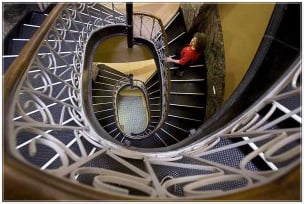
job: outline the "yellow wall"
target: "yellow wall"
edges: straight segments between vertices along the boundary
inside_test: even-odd
[[[233,4],[218,4],[218,9],[221,21],[224,41],[225,59],[225,70],[226,74],[224,100],[225,100],[231,95],[242,79],[252,61],[267,27],[270,18],[274,7],[274,3],[235,3]]]

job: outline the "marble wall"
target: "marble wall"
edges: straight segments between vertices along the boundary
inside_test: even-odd
[[[207,106],[205,120],[209,119],[221,106],[223,102],[224,91],[225,85],[225,64],[224,51],[223,38],[221,24],[219,15],[216,4],[189,3],[187,4],[181,4],[181,6],[187,27],[189,33],[193,33],[198,31],[203,32],[208,36],[208,40],[207,45],[205,52],[207,71]]]

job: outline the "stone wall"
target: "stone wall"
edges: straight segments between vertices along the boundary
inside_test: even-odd
[[[223,102],[224,91],[225,85],[225,62],[224,53],[223,38],[221,24],[216,4],[211,4],[190,3],[186,4],[181,4],[181,9],[182,9],[188,31],[191,34],[197,32],[205,32],[208,38],[207,46],[205,50],[206,63],[207,69],[207,104],[206,115],[205,120],[209,119],[221,106]]]
[[[4,2],[2,5],[3,19],[2,20],[3,26],[2,35],[2,39],[6,39],[5,38],[8,34],[21,19],[26,15],[32,11],[36,11],[41,12],[46,10],[46,8],[51,4],[49,3],[38,3],[32,2],[34,3],[28,3]]]

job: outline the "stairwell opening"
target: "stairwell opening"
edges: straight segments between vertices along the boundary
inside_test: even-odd
[[[117,107],[119,119],[119,124],[121,129],[124,133],[128,135],[141,133],[142,132],[147,128],[148,124],[148,113],[145,96],[141,90],[137,88],[132,88],[131,86],[127,86],[120,91],[118,95],[118,104],[117,102],[118,107]]]

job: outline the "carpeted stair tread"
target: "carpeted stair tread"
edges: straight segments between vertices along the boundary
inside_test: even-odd
[[[31,26],[28,24],[24,25],[24,23],[20,28],[20,30],[18,34],[18,38],[26,39],[30,39],[37,30],[38,30],[39,26],[35,27],[37,26]]]
[[[169,123],[164,123],[162,126],[163,129],[172,134],[176,138],[180,141],[181,141],[187,137],[189,133],[188,132],[183,130],[178,126],[174,126]]]
[[[172,80],[171,88],[171,92],[184,93],[189,93],[201,95],[205,95],[204,90],[204,85],[203,81],[177,81],[173,82]]]
[[[186,120],[174,117],[168,116],[167,121],[169,123],[176,126],[181,128],[185,130],[189,130],[193,128],[198,128],[201,124],[202,123],[193,122],[195,121]]]
[[[180,9],[177,13],[178,14],[175,19],[171,24],[166,27],[166,31],[168,39],[168,41],[170,41],[178,36],[182,33],[187,31],[187,29],[185,25],[183,14]]]
[[[99,73],[102,75],[109,76],[109,77],[119,79],[123,77],[125,77],[129,76],[119,71],[104,64],[98,64]]]
[[[172,115],[180,117],[188,118],[196,120],[202,121],[203,111],[201,111],[197,109],[192,109],[187,107],[183,107],[171,106],[169,112],[170,115]]]
[[[47,16],[43,14],[35,12],[33,12],[31,19],[29,23],[29,24],[36,25],[40,26],[46,18]]]
[[[205,96],[197,95],[181,95],[171,94],[170,99],[171,103],[174,104],[181,104],[185,105],[194,106],[202,107],[203,104],[205,100]]]
[[[204,66],[202,65],[194,65],[194,67],[190,67],[186,68],[182,76],[181,77],[176,75],[176,69],[172,69],[170,73],[171,77],[171,80],[178,80],[195,79],[205,79],[206,77],[206,71]]]

